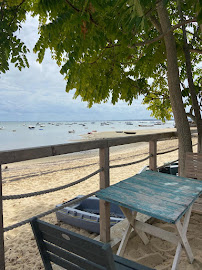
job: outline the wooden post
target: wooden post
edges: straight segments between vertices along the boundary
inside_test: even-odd
[[[100,240],[105,243],[110,241],[110,203],[103,200],[100,200]],[[101,148],[99,149],[100,157],[100,168],[104,168],[104,170],[100,172],[100,189],[103,189],[108,187],[109,185],[109,148]]]
[[[153,141],[149,141],[149,155],[151,155],[152,153],[152,155],[149,159],[149,169],[155,171],[157,170],[157,141],[155,140]]]
[[[0,167],[0,270],[5,270],[5,265],[4,248],[4,241],[3,224],[3,210],[2,193],[2,175],[1,164]]]

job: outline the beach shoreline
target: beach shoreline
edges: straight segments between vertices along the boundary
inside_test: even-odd
[[[3,165],[2,167],[3,183],[3,195],[11,195],[32,192],[61,186],[79,179],[99,169],[99,151],[92,151],[90,152],[64,155]],[[53,208],[58,204],[71,199],[79,195],[85,195],[90,193],[99,189],[99,173],[83,183],[61,191],[23,199],[3,201],[4,219],[4,227],[26,219]],[[39,253],[29,224],[28,224],[5,233],[5,245],[6,269],[13,270],[43,269]],[[173,254],[173,247],[168,246],[164,241],[152,239],[151,245],[143,247],[137,238],[135,240],[131,239],[124,256],[144,264],[145,262],[158,270],[167,270],[172,262]],[[117,147],[112,147],[115,149],[110,149],[110,165],[126,163],[141,159],[148,156],[149,143],[138,143]],[[196,263],[190,265],[183,253],[179,270],[196,270],[202,269],[202,256],[199,244],[202,243],[202,218],[198,215],[194,215],[193,221],[190,226],[195,228],[194,235],[188,235],[191,239],[192,245],[196,245],[194,252],[197,258]],[[139,172],[144,166],[148,165],[148,159],[142,163],[110,170],[110,183],[114,184]],[[95,238],[96,234],[58,222],[55,214],[50,214],[42,219],[53,224],[58,224],[63,227],[85,235],[88,237]],[[162,152],[169,149],[174,149],[178,147],[178,143],[177,139],[173,139],[166,142],[162,141],[157,143],[158,152]],[[167,154],[158,156],[158,166],[162,165],[167,162],[177,159],[178,150]],[[96,134],[95,139],[105,138],[108,135],[100,134]],[[171,249],[169,256],[165,256],[166,250]],[[157,222],[160,227],[166,225]],[[162,249],[160,250],[155,247],[159,245]],[[197,138],[193,138],[194,144]],[[198,240],[194,240],[198,234]],[[136,243],[140,244],[139,248]]]

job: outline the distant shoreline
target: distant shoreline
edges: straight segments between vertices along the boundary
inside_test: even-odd
[[[111,121],[106,122],[100,121],[94,122],[90,121],[82,122],[84,121],[76,122],[37,122],[13,122],[13,121],[1,123],[0,126],[0,141],[4,142],[0,146],[0,151],[6,150],[21,149],[36,147],[69,143],[86,139],[86,140],[106,137],[106,136],[115,137],[124,135],[124,131],[135,131],[136,133],[142,130],[142,132],[150,132],[151,129],[153,129],[157,132],[166,128],[173,128],[173,121],[168,121],[165,125],[157,123],[151,121],[117,121]],[[143,124],[143,128],[139,126]]]

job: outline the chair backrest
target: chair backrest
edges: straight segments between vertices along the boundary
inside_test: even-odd
[[[104,244],[67,230],[51,224],[47,223],[36,218],[32,218],[31,224],[36,240],[43,262],[46,270],[52,270],[51,262],[52,262],[66,269],[75,270],[82,269],[97,270],[104,269],[111,270],[115,270],[115,265],[111,248],[110,244]]]
[[[202,180],[202,153],[188,153],[190,152],[186,153],[185,168],[186,177],[191,178]]]

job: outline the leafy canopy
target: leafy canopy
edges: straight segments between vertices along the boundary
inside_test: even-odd
[[[7,1],[2,0],[0,3],[0,61],[0,72],[4,73],[9,70],[9,62],[14,63],[16,67],[20,70],[25,67],[29,67],[29,63],[28,63],[26,55],[29,51],[24,42],[20,40],[17,36],[18,31],[21,29],[21,23],[25,21],[26,17],[26,12],[30,9],[29,5],[24,3],[25,1],[16,0],[14,1],[11,0]],[[22,5],[23,3],[23,7],[21,7]]]
[[[12,16],[12,29],[5,34],[9,37],[9,50],[5,56],[4,73],[8,68],[8,59],[15,61],[18,68],[28,65],[26,58],[27,47],[20,41],[21,47],[13,47],[12,33],[20,29],[20,22],[25,21],[26,11],[31,11],[34,16],[39,15],[40,25],[39,29],[40,37],[34,48],[34,52],[38,53],[38,61],[42,63],[46,49],[50,48],[53,58],[61,68],[61,72],[67,81],[66,92],[75,89],[75,98],[81,95],[82,101],[87,101],[90,107],[95,103],[110,100],[114,104],[120,99],[124,100],[130,104],[140,95],[144,95],[144,103],[148,104],[150,109],[155,117],[163,120],[171,117],[171,107],[168,94],[165,45],[162,37],[158,38],[161,33],[161,29],[156,10],[156,1],[148,0],[104,0],[100,1],[94,0],[60,0],[56,1],[52,0],[16,1],[3,1],[7,6],[6,10],[11,14],[17,10],[17,15]],[[182,32],[180,28],[175,28],[174,33],[177,42],[178,60],[182,85],[185,85],[186,75],[185,63],[183,53],[183,43]],[[202,3],[195,0],[183,2],[182,9],[187,19],[193,20],[197,17],[201,23],[202,14],[201,10]],[[193,33],[189,34],[190,45],[194,48],[200,48],[202,39],[199,24],[190,22],[188,25]],[[167,2],[171,23],[175,25],[180,22],[175,1],[164,1]],[[201,56],[193,52],[192,63],[194,67],[201,61]],[[195,71],[195,83],[197,84],[201,68]],[[189,95],[184,86],[182,90]],[[188,97],[185,105],[190,104]],[[10,3],[16,2],[14,6]]]

